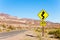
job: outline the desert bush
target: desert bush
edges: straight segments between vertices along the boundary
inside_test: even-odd
[[[16,28],[10,25],[8,28],[8,29],[15,30]]]
[[[51,31],[47,34],[51,34],[54,35],[55,38],[59,38],[60,40],[60,29],[58,29],[54,31]]]
[[[1,32],[2,32],[1,28],[0,31]]]
[[[4,28],[6,28],[6,25],[4,24],[1,26]]]
[[[36,32],[41,32],[41,29],[38,27],[34,29]]]
[[[8,32],[12,31],[10,29],[6,29],[7,33]]]
[[[50,31],[48,34],[52,35],[53,34],[57,31]]]
[[[59,38],[60,40],[60,30],[56,30],[56,32],[54,34],[55,38]]]

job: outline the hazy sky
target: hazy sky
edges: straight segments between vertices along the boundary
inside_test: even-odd
[[[54,22],[60,22],[60,0],[0,0],[0,12],[1,12],[12,15],[12,16],[16,16],[22,18],[29,18],[34,19],[38,19],[40,18],[36,15],[43,9],[44,9],[48,12],[49,16],[46,20]]]

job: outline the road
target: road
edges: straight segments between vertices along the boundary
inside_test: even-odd
[[[23,33],[27,30],[23,30],[19,31],[15,31],[7,32],[0,33],[0,39],[2,39],[14,36],[20,33]]]
[[[20,30],[22,31],[16,31],[6,32],[0,33],[0,40],[40,40],[36,37],[36,33],[32,31],[24,30]],[[50,38],[47,36],[43,37],[45,38],[41,37],[42,39],[43,40],[59,40],[57,39]],[[46,35],[46,34],[45,33],[45,35]]]

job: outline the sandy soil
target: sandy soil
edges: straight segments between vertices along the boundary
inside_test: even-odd
[[[18,34],[15,36],[9,37],[4,39],[0,39],[1,40],[40,40],[40,39],[35,36],[37,36],[35,32],[33,31],[26,31],[26,32]],[[43,38],[41,40],[59,40],[54,38],[49,38],[49,34],[48,36],[46,33],[44,38],[40,37]],[[41,36],[41,33],[40,34]],[[30,36],[29,37],[29,35],[30,35]],[[31,36],[32,35],[34,36]]]

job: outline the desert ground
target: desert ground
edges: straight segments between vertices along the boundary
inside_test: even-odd
[[[0,36],[0,40],[59,40],[55,38],[50,38],[52,35],[48,35],[48,33],[50,30],[55,30],[55,29],[46,29],[44,33],[44,37],[42,37],[42,32],[41,29],[39,29],[40,31],[39,32],[36,30],[35,29],[31,29],[31,30],[17,30],[17,31],[10,31],[10,32],[8,32],[7,34],[5,34],[5,36],[7,35],[7,37],[4,38],[1,38],[1,36]],[[8,33],[10,33],[9,35]],[[14,34],[16,34],[14,35]],[[4,33],[4,32],[3,32]],[[0,33],[1,34],[1,33]],[[8,35],[7,34],[8,34]],[[10,36],[9,36],[10,35]],[[4,37],[4,36],[3,37]]]

